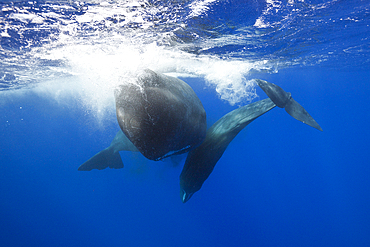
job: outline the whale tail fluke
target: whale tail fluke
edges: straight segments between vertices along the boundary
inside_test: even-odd
[[[119,152],[114,152],[113,149],[108,147],[98,153],[81,165],[78,169],[80,171],[91,171],[92,169],[96,169],[101,170],[107,168],[107,167],[116,169],[123,168],[124,166],[121,158]]]
[[[285,92],[282,88],[272,83],[258,79],[256,81],[259,86],[267,95],[278,107],[285,108],[286,112],[293,117],[298,120],[308,125],[321,131],[323,131],[319,125],[307,111],[296,101],[292,98],[290,93]]]
[[[321,131],[323,131],[321,127],[319,125],[307,111],[296,101],[292,98],[290,98],[290,99],[285,107],[286,112],[294,118],[308,125]]]

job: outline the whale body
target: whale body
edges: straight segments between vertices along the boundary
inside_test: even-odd
[[[181,199],[184,203],[188,201],[194,193],[198,191],[212,172],[216,164],[223,154],[229,144],[241,130],[254,120],[265,113],[272,109],[276,106],[271,99],[265,99],[239,108],[225,115],[214,124],[210,128],[207,132],[205,141],[197,148],[189,152],[180,176],[180,193]]]
[[[155,161],[174,155],[189,152],[180,176],[180,195],[183,203],[187,202],[195,192],[199,191],[230,143],[241,130],[256,119],[277,106],[284,109],[294,118],[310,126],[322,131],[319,125],[298,102],[293,99],[290,93],[286,92],[279,86],[262,80],[256,80],[257,84],[262,88],[269,98],[255,102],[232,111],[222,117],[206,131],[206,115],[201,102],[192,89],[184,82],[178,79],[160,74],[146,69],[138,78],[137,83],[129,83],[121,85],[115,92],[117,120],[121,129],[116,135],[109,147],[103,150],[81,165],[78,170],[87,171],[94,169],[116,168],[116,169],[124,167],[118,151],[139,151],[147,158]]]
[[[254,120],[272,109],[276,106],[287,109],[285,110],[296,119],[313,127],[321,131],[322,129],[303,107],[292,98],[290,93],[285,92],[282,88],[272,83],[261,80],[256,80],[258,85],[262,88],[269,98],[239,108],[225,115],[221,118],[207,130],[206,138],[200,146],[189,152],[182,171],[180,175],[180,195],[183,203],[187,202],[192,196],[196,192],[200,189],[205,181],[212,172],[216,164],[223,154],[229,144],[241,130]]]
[[[188,151],[201,144],[206,136],[206,114],[201,102],[191,87],[183,81],[179,79],[161,74],[147,69],[140,75],[135,83],[127,83],[122,85],[115,91],[116,109],[117,120],[121,129],[126,136],[145,157],[151,160],[160,160],[174,154],[180,154]]]

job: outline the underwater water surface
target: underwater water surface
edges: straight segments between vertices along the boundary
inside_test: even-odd
[[[0,1],[0,238],[3,246],[369,246],[370,242],[370,165],[369,139],[370,47],[370,3],[366,1],[305,0],[291,1],[268,0],[228,1],[207,0],[181,1]],[[119,129],[116,118],[113,89],[124,82],[135,80],[135,72],[145,68],[178,77],[190,85],[203,103],[209,126],[231,110],[267,97],[252,79],[263,79],[278,85],[288,92],[312,115],[322,128],[322,132],[296,121],[281,108],[273,109],[250,124],[232,141],[201,189],[185,205],[180,198],[179,178],[186,155],[177,164],[168,159],[156,162],[147,160],[140,153],[120,152],[125,167],[121,169],[94,170],[87,172],[76,171],[81,164],[109,145]]]

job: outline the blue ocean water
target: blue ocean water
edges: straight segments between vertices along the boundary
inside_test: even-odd
[[[370,58],[370,1],[311,0],[271,0],[219,1],[215,0],[173,1],[3,1],[0,6],[0,246],[370,246],[369,128]],[[283,109],[273,109],[246,127],[231,143],[202,188],[186,204],[182,203],[179,194],[179,179],[184,159],[176,166],[169,160],[155,162],[147,160],[138,153],[121,152],[124,168],[85,172],[77,171],[78,166],[109,145],[119,128],[115,115],[113,89],[123,81],[132,80],[136,70],[147,68],[183,79],[194,89],[204,105],[209,126],[225,114],[238,107],[266,97],[262,90],[255,86],[253,79],[260,78],[276,84],[288,91],[315,119],[324,130],[318,131],[293,119]]]

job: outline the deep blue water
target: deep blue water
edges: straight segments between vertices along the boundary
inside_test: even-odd
[[[255,1],[92,1],[88,2],[0,1],[0,236],[1,246],[370,246],[370,164],[369,140],[370,48],[370,2],[364,1]],[[169,161],[150,162],[138,153],[121,152],[125,168],[79,172],[76,168],[96,153],[108,146],[119,128],[115,115],[112,90],[122,80],[131,80],[131,72],[143,67],[178,76],[192,86],[204,105],[209,126],[225,114],[241,105],[266,97],[262,90],[254,87],[250,79],[259,78],[275,83],[288,91],[315,119],[324,130],[318,131],[293,119],[283,109],[273,109],[246,127],[232,142],[201,189],[186,204],[182,203],[179,194],[179,177],[184,160],[176,167]]]

